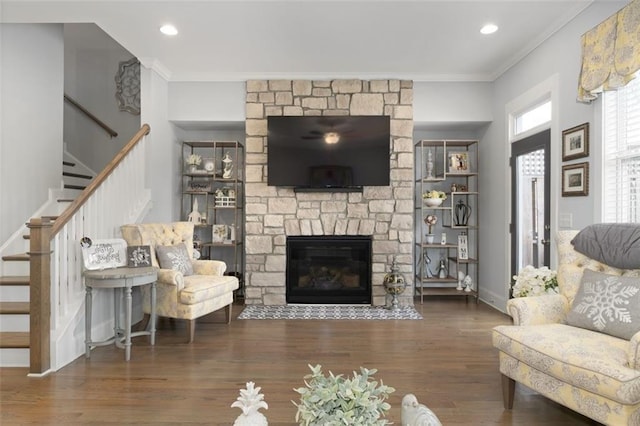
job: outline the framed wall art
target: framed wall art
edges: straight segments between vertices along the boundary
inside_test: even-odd
[[[562,196],[587,196],[589,187],[589,166],[588,162],[566,165],[562,166]]]
[[[566,161],[589,156],[589,123],[587,122],[563,131],[562,134],[562,160]]]

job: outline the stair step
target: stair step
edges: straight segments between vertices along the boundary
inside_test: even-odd
[[[30,282],[29,276],[0,276],[0,285],[23,286],[27,286],[31,283]]]
[[[0,302],[0,314],[29,314],[30,311],[29,302]]]
[[[57,199],[56,201],[59,203],[70,203],[76,200],[74,199]]]
[[[7,261],[30,261],[30,257],[27,253],[23,253],[21,254],[7,255],[2,257],[2,260]]]
[[[73,162],[63,160],[63,164],[64,166],[68,166],[75,167],[75,163]]]
[[[62,172],[63,176],[79,178],[91,180],[93,177],[89,175],[76,173],[70,172]]]
[[[0,348],[29,348],[29,332],[0,332]]]
[[[64,188],[68,189],[72,189],[83,190],[87,187],[86,186],[76,185],[66,184],[65,183]]]

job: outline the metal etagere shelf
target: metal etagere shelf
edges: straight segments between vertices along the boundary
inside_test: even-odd
[[[415,143],[416,165],[416,181],[415,217],[416,229],[415,260],[415,291],[422,304],[426,296],[452,296],[473,297],[478,302],[478,270],[479,266],[478,251],[479,234],[478,209],[478,140],[422,140]],[[421,195],[433,190],[445,192],[447,198],[438,206],[427,206]],[[428,215],[431,228],[424,222]],[[438,219],[433,224],[433,215]]]

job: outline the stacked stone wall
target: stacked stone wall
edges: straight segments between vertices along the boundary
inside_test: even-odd
[[[387,298],[382,282],[394,256],[409,285],[401,298],[401,304],[413,304],[412,247],[414,239],[413,199],[414,195],[413,118],[413,81],[393,80],[323,80],[319,81],[297,80],[253,80],[247,82],[246,109],[246,153],[245,188],[246,304],[285,305],[286,236],[311,235],[367,235],[373,238],[372,271],[373,305],[385,305]],[[390,115],[391,132],[390,149],[390,187],[364,187],[363,193],[295,193],[292,188],[267,186],[267,116],[295,116]]]

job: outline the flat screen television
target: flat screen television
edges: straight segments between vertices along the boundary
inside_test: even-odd
[[[268,185],[292,187],[311,190],[333,190],[355,188],[366,186],[388,186],[390,182],[390,116],[269,116],[267,120],[268,128],[267,147]]]

